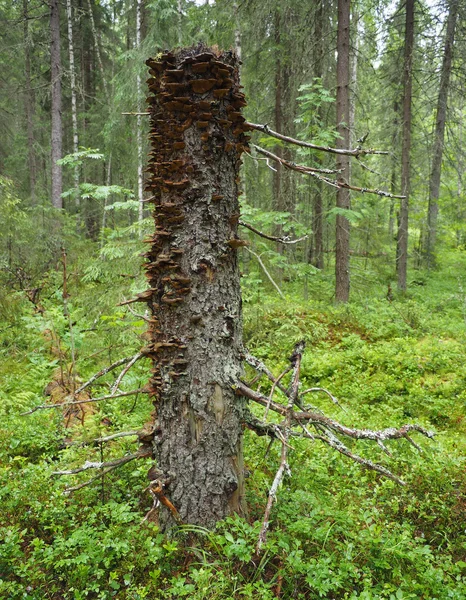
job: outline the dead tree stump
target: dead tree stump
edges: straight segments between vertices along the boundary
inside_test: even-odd
[[[242,341],[241,297],[237,250],[242,244],[237,235],[239,214],[238,189],[241,154],[249,142],[241,109],[246,103],[239,84],[238,59],[231,53],[200,46],[171,53],[167,52],[147,61],[151,76],[149,81],[150,140],[152,147],[149,158],[147,187],[154,205],[155,233],[148,241],[146,272],[150,288],[138,297],[147,303],[152,315],[149,329],[150,341],[145,351],[153,361],[150,388],[156,410],[153,446],[158,469],[164,474],[164,497],[173,505],[182,521],[209,527],[232,512],[244,513],[244,485],[241,419],[245,401],[234,394],[234,385],[241,372]],[[161,527],[168,527],[174,518],[168,509],[161,512]]]

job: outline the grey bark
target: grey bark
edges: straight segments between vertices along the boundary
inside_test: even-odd
[[[323,226],[323,182],[317,179],[316,186],[316,190],[313,196],[313,236],[311,248],[311,263],[316,267],[320,269],[324,269]],[[322,79],[323,75],[324,48],[324,34],[323,29],[324,19],[323,0],[319,0],[316,6],[314,24],[314,76],[318,78]],[[323,122],[323,110],[321,106],[319,108],[319,120]],[[321,163],[321,156],[317,156],[315,161]]]
[[[73,152],[77,154],[79,146],[77,110],[76,81],[74,53],[73,32],[73,24],[71,0],[66,0],[67,14],[68,38],[68,43],[70,70],[71,105],[73,140]],[[76,189],[76,206],[79,207],[80,203],[79,192],[78,190],[80,181],[79,172],[79,166],[77,163],[74,168],[74,186]]]
[[[108,88],[104,69],[100,50],[99,39],[95,23],[92,7],[91,0],[88,0],[88,8],[91,26],[94,42],[95,49],[100,72],[101,74],[102,85],[104,90],[105,97],[108,101],[109,97]]]
[[[429,185],[429,197],[427,231],[426,250],[427,267],[431,268],[435,266],[435,251],[437,230],[438,204],[440,189],[442,158],[443,153],[448,94],[452,65],[453,49],[458,9],[458,0],[450,0],[445,38],[444,51],[437,106],[436,123],[433,152],[432,166]]]
[[[294,123],[295,111],[292,90],[292,61],[293,49],[291,45],[291,37],[282,33],[289,31],[292,24],[292,13],[290,7],[277,8],[275,13],[274,34],[276,49],[275,78],[275,100],[274,113],[275,127],[280,133],[284,132],[288,135],[292,136],[294,132]],[[274,210],[293,213],[295,209],[295,195],[296,181],[291,172],[277,163],[273,180]],[[293,161],[293,155],[290,147],[276,146],[275,153],[286,160]],[[275,232],[277,236],[281,236],[283,232],[281,226],[277,226]],[[283,253],[283,246],[279,245],[276,250]]]
[[[51,0],[50,5],[50,20],[51,42],[50,52],[51,56],[51,163],[51,181],[52,203],[54,207],[59,209],[63,208],[62,191],[62,168],[56,161],[62,158],[62,108],[61,79],[62,73],[60,51],[60,27],[59,4],[58,0]]]
[[[406,0],[406,15],[403,76],[403,123],[401,183],[402,193],[406,197],[400,201],[399,223],[398,228],[396,265],[397,271],[398,289],[402,292],[406,292],[407,281],[408,237],[408,229],[409,207],[411,150],[412,92],[412,70],[414,39],[414,0]]]
[[[155,205],[155,235],[151,238],[146,267],[150,289],[141,295],[151,311],[150,342],[147,352],[154,362],[150,386],[155,408],[154,439],[153,446],[158,468],[167,479],[164,493],[177,510],[182,521],[209,527],[232,512],[245,513],[241,421],[244,404],[234,393],[233,385],[241,373],[242,339],[241,298],[237,252],[237,228],[239,216],[238,193],[240,157],[246,143],[244,120],[239,111],[245,103],[239,88],[237,58],[231,53],[218,54],[202,46],[193,49],[163,54],[160,60],[150,59],[150,117],[152,151],[150,156],[148,189]],[[160,517],[163,528],[170,526],[173,516],[165,508]]]
[[[337,148],[349,148],[350,138],[349,121],[350,117],[349,110],[350,106],[349,91],[350,66],[349,62],[350,48],[350,0],[338,0],[337,64],[336,124],[339,136],[337,140]],[[345,302],[349,301],[350,285],[350,224],[344,215],[336,214],[336,242],[335,275],[336,279],[335,292],[335,298],[337,302]],[[349,157],[344,155],[337,155],[337,169],[342,170],[341,178],[349,183]],[[337,193],[336,206],[341,209],[350,209],[350,192],[346,189],[339,189]]]
[[[28,0],[23,0],[23,33],[25,57],[25,94],[24,99],[26,118],[28,146],[28,162],[30,191],[32,203],[36,204],[36,163],[34,145],[35,141],[34,134],[35,93],[31,85],[31,39],[29,27],[28,4]]]
[[[138,70],[136,83],[137,91],[137,104],[138,108],[137,123],[137,141],[138,163],[137,169],[138,195],[139,206],[138,217],[140,223],[143,219],[144,200],[143,195],[143,154],[142,131],[142,118],[140,113],[142,112],[141,85],[141,77]],[[136,9],[136,47],[139,51],[141,44],[141,18],[142,0],[137,0]]]

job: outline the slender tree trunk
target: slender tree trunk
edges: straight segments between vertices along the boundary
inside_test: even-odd
[[[350,144],[349,115],[350,100],[349,95],[349,82],[350,72],[349,57],[350,35],[350,0],[338,0],[337,66],[337,129],[339,136],[337,143],[337,148],[348,148]],[[335,271],[336,279],[335,296],[336,302],[345,302],[349,301],[350,285],[350,223],[343,214],[336,214],[336,248]],[[346,189],[339,189],[337,193],[336,206],[341,209],[350,209],[350,192]],[[349,156],[337,155],[337,169],[342,170],[341,179],[348,181],[349,177]]]
[[[209,527],[232,512],[245,513],[241,418],[243,405],[231,386],[241,371],[242,334],[240,285],[237,253],[238,199],[238,177],[242,151],[246,145],[244,119],[239,113],[245,97],[240,91],[236,55],[197,47],[149,60],[150,74],[150,138],[153,148],[150,156],[148,189],[153,197],[156,228],[147,257],[146,267],[150,290],[140,295],[152,313],[147,352],[154,362],[150,384],[156,411],[153,446],[158,468],[165,474],[153,476],[166,485],[162,491],[183,521]],[[164,509],[160,517],[162,527],[169,527],[176,512]]]
[[[178,43],[181,47],[182,42],[183,34],[182,24],[183,22],[182,1],[183,0],[177,0],[177,12],[178,20],[177,24],[178,32]]]
[[[76,86],[75,61],[74,54],[73,31],[72,9],[71,0],[66,0],[67,12],[68,38],[69,53],[70,73],[71,101],[72,122],[73,140],[73,152],[77,154],[79,146],[78,128],[77,109]],[[77,163],[74,168],[74,186],[76,190],[76,205],[78,208],[80,203],[79,190],[78,191],[80,179],[79,174],[79,166]]]
[[[100,50],[99,39],[95,23],[92,7],[91,0],[88,0],[88,9],[93,37],[96,54],[100,72],[101,74],[102,85],[104,90],[105,98],[109,100],[108,88],[107,84]]]
[[[324,267],[324,250],[323,245],[324,241],[323,230],[323,181],[317,180],[315,184],[316,191],[313,196],[313,241],[311,259],[311,263],[321,271]],[[322,80],[323,76],[324,44],[323,26],[324,22],[323,0],[318,0],[316,7],[314,23],[314,76]],[[323,109],[320,105],[319,110],[319,120],[323,122]],[[321,160],[319,156],[316,161],[320,164]]]
[[[393,107],[393,130],[391,144],[392,151],[391,156],[391,165],[390,188],[391,194],[397,194],[397,167],[398,169],[397,160],[398,137],[399,117],[399,105],[398,100],[395,100]],[[389,214],[388,231],[390,240],[392,240],[394,235],[395,200],[391,199],[390,202]]]
[[[137,173],[138,185],[138,196],[139,206],[138,219],[140,223],[143,219],[144,211],[143,182],[143,151],[142,128],[142,116],[138,113],[142,113],[141,82],[141,77],[138,71],[137,76],[137,104],[138,108],[137,123],[137,141],[138,163]],[[139,51],[141,44],[141,10],[142,0],[137,0],[136,9],[136,46]]]
[[[242,56],[241,37],[241,26],[239,16],[239,8],[238,3],[236,0],[233,4],[233,7],[235,19],[234,42],[235,49],[239,62],[239,70]]]
[[[434,140],[432,166],[429,185],[429,197],[427,230],[426,253],[427,265],[429,269],[435,267],[435,250],[437,230],[438,206],[438,202],[440,189],[441,171],[445,129],[448,93],[452,64],[453,47],[458,10],[458,0],[450,0],[442,68],[437,106],[436,127]]]
[[[60,28],[59,5],[58,0],[51,0],[50,5],[50,20],[51,42],[50,55],[51,53],[51,86],[52,90],[51,97],[51,158],[52,164],[51,168],[52,184],[51,188],[52,194],[52,203],[55,208],[63,209],[62,190],[62,168],[56,161],[62,158],[62,108],[61,85],[61,77],[62,71],[61,67],[60,46]]]
[[[412,107],[412,70],[414,39],[414,0],[406,0],[406,15],[405,38],[403,84],[403,129],[401,182],[402,194],[406,196],[400,203],[399,222],[397,244],[397,254],[396,261],[399,291],[405,292],[407,285],[408,232],[410,180],[410,165]]]
[[[292,13],[289,7],[285,6],[277,9],[275,14],[274,33],[276,49],[275,80],[275,102],[274,113],[276,129],[281,132],[285,131],[292,136],[294,132],[294,122],[295,112],[293,104],[294,100],[292,90],[292,59],[293,49],[291,45],[291,37],[281,33],[289,31],[292,25]],[[293,213],[295,209],[295,195],[296,181],[289,170],[277,164],[275,168],[273,183],[274,209],[281,212],[288,212]],[[278,145],[275,149],[276,154],[287,160],[293,161],[292,149]],[[276,235],[282,235],[282,228],[279,224],[276,228]],[[285,250],[283,245],[278,245],[277,251],[281,253]]]
[[[23,0],[23,36],[25,56],[25,94],[24,99],[26,118],[28,146],[28,159],[29,179],[31,199],[32,203],[36,205],[36,165],[34,145],[35,141],[34,136],[35,94],[31,85],[31,40],[29,28],[28,0]]]

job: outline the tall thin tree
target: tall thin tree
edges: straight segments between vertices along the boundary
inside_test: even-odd
[[[73,25],[71,0],[66,0],[67,14],[68,41],[70,77],[71,99],[72,131],[73,131],[73,152],[77,154],[79,146],[77,107],[76,85],[75,62],[73,36]],[[78,189],[80,180],[79,173],[79,166],[77,163],[74,168],[74,186],[76,189],[76,206],[79,207],[80,201]]]
[[[31,84],[31,38],[29,24],[29,4],[28,0],[23,0],[23,35],[25,59],[24,67],[25,71],[25,93],[24,100],[27,126],[28,154],[29,184],[32,203],[36,204],[36,160],[34,146],[35,141],[34,134],[35,94]]]
[[[337,148],[349,148],[350,142],[350,132],[349,128],[350,114],[349,82],[350,76],[350,0],[338,0],[337,64],[336,126],[339,135],[337,142]],[[348,189],[339,188],[337,192],[336,207],[343,210],[336,215],[336,247],[335,270],[336,281],[335,290],[335,298],[337,302],[345,302],[349,301],[350,285],[350,223],[342,212],[350,208],[350,193]],[[349,159],[348,155],[337,155],[337,169],[341,171],[340,178],[349,183]]]
[[[51,167],[52,183],[51,181],[52,203],[55,208],[63,209],[62,190],[62,168],[57,162],[62,156],[62,101],[61,80],[62,72],[60,50],[60,25],[59,4],[59,0],[51,0],[50,5],[50,21],[51,43],[50,49],[51,63],[51,157],[52,164]]]
[[[428,224],[426,246],[426,257],[428,269],[435,266],[435,251],[437,231],[438,207],[438,202],[440,190],[441,171],[447,108],[447,102],[452,65],[453,49],[458,11],[458,0],[450,0],[445,38],[443,59],[436,113],[436,125],[433,150],[433,155],[429,186]]]
[[[398,290],[406,292],[407,281],[408,237],[408,228],[411,158],[411,133],[412,111],[412,73],[414,38],[414,0],[406,0],[406,17],[404,51],[403,86],[403,123],[401,183],[402,193],[405,197],[401,200],[400,205],[397,244],[396,266],[397,270]]]

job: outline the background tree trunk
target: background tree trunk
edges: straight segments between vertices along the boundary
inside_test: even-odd
[[[34,123],[35,101],[35,94],[31,85],[31,42],[29,26],[28,4],[28,0],[23,0],[23,34],[25,58],[25,89],[24,104],[25,108],[27,129],[28,151],[29,184],[32,203],[36,204],[36,165],[34,145]]]
[[[62,107],[61,84],[61,77],[62,71],[61,67],[60,46],[60,27],[59,4],[58,0],[51,0],[50,5],[50,20],[51,42],[50,52],[51,56],[51,85],[52,91],[51,96],[52,100],[51,111],[51,159],[52,163],[51,168],[52,183],[51,187],[52,197],[52,203],[55,208],[63,209],[62,190],[62,168],[56,161],[62,158]]]
[[[78,128],[77,109],[76,86],[75,61],[74,54],[73,31],[73,24],[71,0],[66,0],[67,12],[68,39],[69,53],[70,78],[71,96],[71,112],[72,120],[73,142],[73,151],[74,153],[78,152],[79,144]],[[76,189],[76,206],[79,207],[80,203],[79,190],[78,192],[80,178],[79,175],[79,166],[77,163],[74,168],[74,185]]]
[[[230,52],[218,55],[202,46],[195,49],[163,54],[160,60],[150,59],[150,107],[151,141],[153,149],[149,163],[150,179],[148,187],[154,199],[156,228],[146,266],[150,289],[140,297],[147,301],[152,314],[148,352],[153,361],[153,374],[150,382],[156,413],[154,448],[158,468],[170,479],[164,490],[184,522],[211,526],[232,512],[245,513],[241,418],[243,406],[231,387],[241,372],[242,333],[240,283],[236,248],[242,243],[236,238],[239,215],[238,192],[240,157],[246,143],[244,121],[239,111],[246,101],[240,91],[237,58]],[[162,526],[167,527],[173,516],[166,510],[161,516]]]
[[[433,150],[432,166],[430,178],[427,232],[426,251],[427,267],[431,268],[435,266],[435,250],[437,230],[438,203],[440,188],[441,171],[447,108],[447,103],[452,63],[453,48],[456,24],[458,12],[458,0],[450,0],[449,12],[445,40],[443,61],[441,75],[437,107],[436,127]]]
[[[411,127],[412,113],[411,109],[412,97],[412,69],[414,38],[414,0],[406,0],[406,15],[404,59],[403,87],[404,91],[403,102],[403,129],[401,182],[402,194],[406,196],[400,203],[399,223],[398,230],[396,263],[398,279],[398,289],[405,293],[407,285],[408,232],[410,180],[411,146]]]
[[[143,153],[142,130],[142,118],[140,114],[137,114],[137,141],[138,163],[137,169],[138,193],[139,208],[138,215],[139,223],[143,220],[144,215],[143,180]],[[141,18],[142,0],[137,0],[136,7],[136,46],[137,50],[140,50],[141,42]],[[137,105],[138,113],[142,112],[141,83],[141,77],[138,70],[136,83],[137,89]]]
[[[349,91],[350,65],[349,61],[350,31],[350,0],[338,0],[337,66],[337,77],[336,120],[338,135],[337,148],[349,148],[350,138],[349,121],[350,117],[349,110],[350,106]],[[336,279],[335,296],[336,302],[345,302],[349,301],[350,285],[350,224],[344,215],[336,214],[336,246],[335,273]],[[349,182],[349,156],[337,155],[337,169],[343,171],[339,177]],[[341,209],[350,209],[350,192],[346,189],[339,189],[337,193],[336,206]]]
[[[324,250],[323,243],[324,239],[323,214],[323,181],[317,180],[315,184],[316,190],[313,195],[313,238],[311,244],[311,263],[316,267],[322,270],[324,267]],[[315,10],[314,27],[314,76],[322,81],[323,75],[324,47],[324,37],[323,33],[324,19],[323,0],[318,0]],[[324,122],[323,107],[319,105],[319,121]],[[323,163],[320,155],[315,158],[317,163]]]

